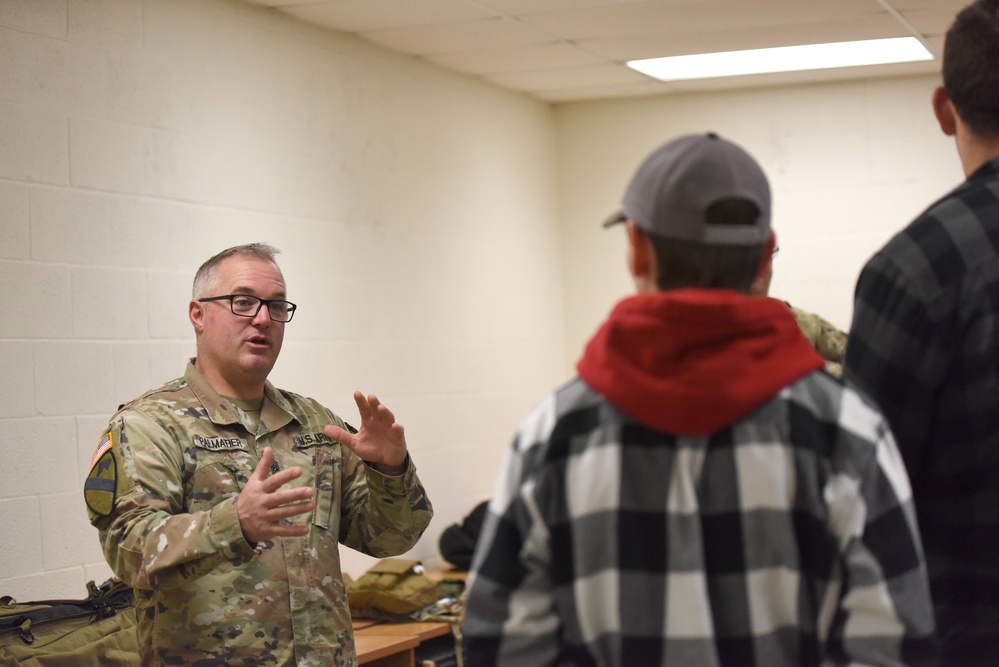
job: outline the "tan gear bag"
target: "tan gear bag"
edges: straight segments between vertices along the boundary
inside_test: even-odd
[[[438,598],[436,582],[423,575],[423,568],[418,560],[387,558],[380,561],[370,568],[357,581],[345,579],[348,600],[352,616],[364,618],[389,619],[395,617],[401,618],[435,603]]]

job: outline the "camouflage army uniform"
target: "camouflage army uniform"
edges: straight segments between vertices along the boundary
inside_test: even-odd
[[[802,332],[816,350],[826,361],[826,370],[837,377],[841,375],[847,340],[847,334],[817,315],[799,309],[788,304]]]
[[[105,556],[115,573],[136,589],[139,642],[144,664],[351,666],[357,665],[348,605],[341,573],[338,542],[375,557],[396,556],[414,546],[431,519],[432,509],[409,458],[401,477],[385,477],[322,432],[330,422],[347,429],[343,421],[313,400],[267,385],[258,427],[251,433],[241,414],[213,390],[192,362],[183,376],[118,409],[95,455],[85,489],[91,522],[98,528]],[[242,534],[236,511],[236,496],[253,471],[265,446],[274,449],[275,470],[299,465],[304,472],[292,485],[315,485],[315,512],[290,518],[293,523],[311,522],[311,532],[306,537],[276,538],[251,547]]]

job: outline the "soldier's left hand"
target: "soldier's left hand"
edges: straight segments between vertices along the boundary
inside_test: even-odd
[[[355,435],[335,425],[327,425],[323,432],[332,439],[339,442],[353,451],[363,460],[372,464],[382,473],[390,475],[399,475],[404,471],[407,449],[403,427],[395,421],[393,413],[372,394],[366,396],[362,393],[356,390],[353,395],[361,418],[360,428]]]

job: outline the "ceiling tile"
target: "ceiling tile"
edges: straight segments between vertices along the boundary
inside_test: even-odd
[[[375,30],[454,23],[497,16],[495,14],[476,5],[462,0],[352,0],[325,0],[324,2],[290,6],[284,8],[285,12],[302,20],[326,27],[352,32],[366,32]]]
[[[888,0],[888,4],[898,11],[904,13],[916,10],[930,10],[939,9],[948,12],[952,17],[971,2],[971,0]]]
[[[535,69],[539,70],[588,65],[604,62],[606,59],[566,42],[556,42],[547,44],[533,45],[428,56],[427,60],[448,68],[468,73],[479,74]]]
[[[533,91],[525,91],[544,101],[556,103],[612,98],[644,96],[662,94],[671,90],[664,83],[650,80],[645,82],[619,85],[590,85],[573,88],[558,88]]]
[[[551,42],[552,36],[518,21],[505,18],[491,18],[480,20],[462,22],[458,24],[443,24],[361,33],[369,40],[395,50],[418,55],[443,54],[485,49],[535,45]]]
[[[507,15],[520,16],[543,13],[573,11],[601,7],[606,7],[613,10],[618,9],[625,3],[666,6],[667,5],[706,3],[710,0],[477,0],[477,4],[486,6],[493,10]]]
[[[915,28],[924,35],[944,35],[951,25],[960,8],[934,7],[932,8],[911,10],[903,13],[904,18]]]
[[[851,16],[869,18],[888,13],[874,0],[754,0],[705,0],[694,4],[626,3],[613,7],[604,6],[570,12],[558,12],[533,15],[527,18],[533,25],[566,39],[574,39],[713,30],[752,29],[768,28],[775,25],[810,23]]]
[[[578,87],[585,85],[613,85],[645,83],[649,78],[632,70],[614,65],[598,65],[594,66],[545,70],[533,70],[491,74],[483,77],[502,86],[526,91]]]
[[[482,77],[498,85],[552,102],[697,90],[707,90],[939,72],[939,62],[717,79],[673,84],[657,82],[625,67],[626,60],[695,53],[905,36],[914,31],[924,36],[933,53],[940,57],[945,30],[968,0],[243,0],[249,3],[267,6],[311,24],[356,34],[388,49],[421,57],[439,67]]]
[[[332,2],[330,0],[245,0],[250,3],[273,7],[284,7],[292,5],[323,4]]]

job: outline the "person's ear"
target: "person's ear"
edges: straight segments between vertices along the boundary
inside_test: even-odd
[[[189,318],[195,330],[196,334],[200,334],[204,327],[204,319],[205,313],[204,304],[196,300],[191,300],[189,304]]]
[[[772,264],[776,246],[776,236],[772,228],[763,249],[759,267],[756,275],[750,287],[750,294],[765,296],[768,295],[770,283],[772,278]]]
[[[625,223],[628,240],[628,268],[634,278],[641,278],[649,274],[650,263],[655,255],[651,251],[649,238],[630,220]]]
[[[939,125],[943,133],[948,136],[955,136],[957,129],[957,112],[951,99],[942,86],[939,86],[933,91],[932,102],[933,109]]]
[[[631,221],[627,221],[628,247],[628,268],[638,292],[653,292],[658,291],[658,259],[652,239]]]

